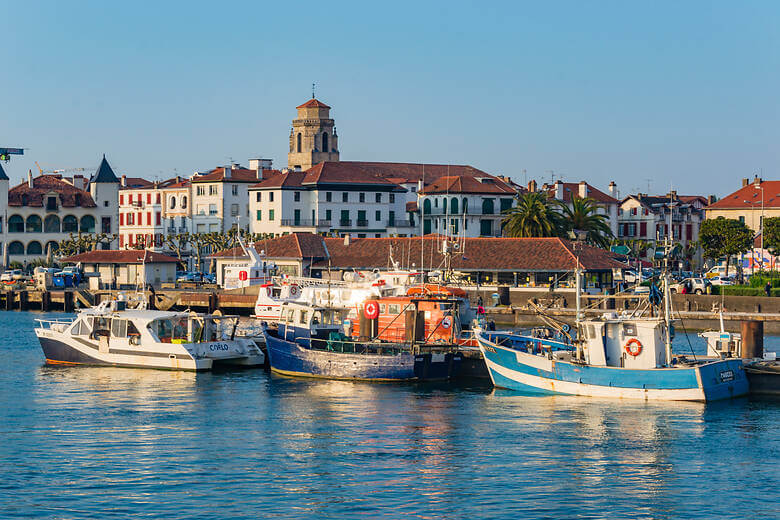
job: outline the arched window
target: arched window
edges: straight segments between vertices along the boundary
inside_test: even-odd
[[[86,215],[81,218],[80,225],[80,231],[85,232],[91,233],[95,231],[95,220],[93,216],[89,215]]]
[[[430,215],[432,212],[431,203],[430,199],[426,198],[423,203],[423,209],[425,214]]]
[[[297,152],[300,153],[302,148],[301,144],[302,142],[302,137],[301,133],[298,133],[297,136]]]
[[[56,215],[48,215],[44,221],[44,232],[49,233],[60,233],[60,218]]]
[[[30,215],[26,221],[26,232],[30,233],[31,232],[40,233],[42,230],[42,221],[39,215]]]
[[[450,209],[450,213],[453,214],[457,214],[458,212],[458,199],[453,197],[451,200]]]
[[[78,221],[76,217],[72,215],[68,215],[63,218],[62,223],[62,232],[73,233],[78,232]]]
[[[467,198],[463,198],[462,203],[462,211],[465,215],[467,213],[468,209],[468,203]]]
[[[180,202],[181,209],[186,209],[187,207],[187,197],[186,195],[181,197],[181,204]]]
[[[485,198],[482,202],[482,213],[483,215],[487,215],[494,214],[494,200],[491,198]]]
[[[325,131],[322,136],[322,150],[323,152],[327,152],[329,151],[328,146],[328,135]]]
[[[58,250],[59,246],[57,242],[55,241],[48,241],[45,247],[45,251],[47,255],[49,252],[54,253]]]
[[[43,251],[42,250],[42,246],[40,242],[36,241],[33,241],[28,244],[27,249],[27,255],[41,255]]]
[[[169,208],[171,209],[175,209],[176,205],[176,200],[174,196],[171,196],[169,199]]]
[[[12,215],[8,220],[8,228],[9,232],[16,233],[24,233],[24,219],[19,215]]]
[[[9,255],[25,255],[25,247],[20,241],[14,241],[9,244],[8,249]]]

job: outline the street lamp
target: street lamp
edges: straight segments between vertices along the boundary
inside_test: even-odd
[[[754,185],[755,189],[761,190],[761,205],[760,228],[760,242],[761,254],[761,271],[763,271],[764,261],[763,233],[764,206],[764,189],[761,185],[761,182],[758,177]]]
[[[752,268],[751,275],[755,273],[755,263],[756,259],[755,254],[755,236],[751,243],[751,250]],[[743,202],[751,206],[751,210],[752,220],[755,224],[755,215],[754,215],[757,203],[758,205],[758,201],[753,201],[743,200]],[[763,235],[762,228],[759,232],[761,233],[761,249],[763,250]],[[761,219],[763,222],[763,200],[762,203],[762,214]],[[762,255],[761,264],[763,268],[763,257]],[[763,197],[763,187],[762,190],[762,199]],[[761,221],[761,226],[763,223]],[[763,252],[761,253],[763,256]]]

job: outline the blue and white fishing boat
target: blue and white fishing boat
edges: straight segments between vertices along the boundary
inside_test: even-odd
[[[496,387],[539,393],[563,394],[611,398],[666,400],[709,401],[742,396],[748,394],[748,382],[741,359],[733,358],[692,358],[672,356],[671,343],[674,333],[671,317],[671,300],[667,289],[663,296],[665,310],[660,318],[660,292],[655,305],[649,304],[642,312],[610,313],[591,319],[583,319],[580,304],[580,271],[576,271],[577,285],[577,336],[571,344],[505,332],[476,331],[476,336],[492,381]]]
[[[348,309],[322,307],[291,302],[282,303],[281,317],[276,328],[262,327],[271,370],[282,375],[348,380],[379,381],[420,381],[447,380],[456,373],[461,357],[450,345],[423,346],[412,343],[393,343],[381,341],[353,341],[343,333]]]

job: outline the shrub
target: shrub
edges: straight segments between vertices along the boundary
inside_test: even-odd
[[[745,285],[736,285],[732,286],[712,286],[712,295],[718,295],[751,296],[764,296],[766,295],[763,288],[752,287]]]
[[[754,275],[749,280],[750,287],[759,288],[763,288],[768,281],[770,283],[771,287],[776,288],[780,287],[780,273],[776,271],[768,271],[763,273]]]

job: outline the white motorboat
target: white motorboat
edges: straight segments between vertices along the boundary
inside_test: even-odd
[[[179,370],[209,370],[216,365],[261,366],[265,364],[265,356],[253,338],[236,336],[238,316],[209,315],[190,312],[175,312],[127,308],[125,300],[105,301],[98,306],[81,311],[75,319],[63,320],[38,319],[39,326],[34,329],[48,364],[71,365],[79,364]]]

